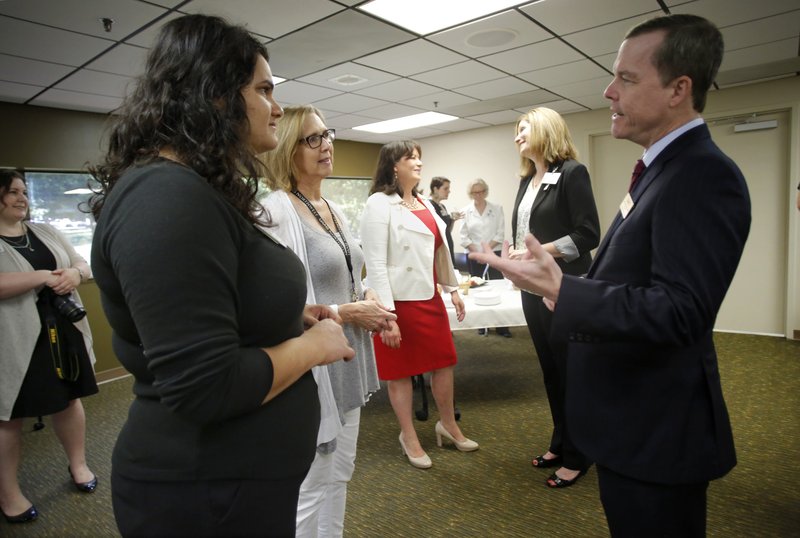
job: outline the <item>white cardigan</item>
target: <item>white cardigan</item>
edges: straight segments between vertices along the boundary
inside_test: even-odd
[[[409,210],[401,205],[401,197],[396,194],[375,193],[368,198],[361,221],[360,230],[369,286],[376,291],[382,304],[391,310],[395,308],[394,301],[429,300],[435,293],[433,277],[435,269],[438,282],[446,292],[454,291],[458,285],[458,277],[455,272],[446,239],[446,227],[428,200],[421,201],[433,216],[442,239],[442,245],[434,252],[435,237],[423,222]]]
[[[35,345],[41,331],[41,324],[36,306],[37,292],[42,288],[37,288],[7,299],[0,300],[0,340],[2,348],[0,352],[0,420],[9,420],[12,411],[31,360]],[[57,268],[62,269],[71,267],[76,263],[85,261],[63,235],[50,225],[41,223],[27,222],[26,226],[42,241],[55,258]],[[0,240],[0,272],[33,272],[33,268],[27,260],[4,242]],[[82,334],[91,363],[96,363],[92,345],[92,337],[88,319],[85,317],[74,324]],[[83,305],[76,288],[72,297],[77,303]]]
[[[285,191],[274,191],[261,203],[269,212],[272,222],[276,226],[264,228],[267,233],[279,239],[300,258],[306,270],[307,297],[306,304],[315,304],[316,300],[308,265],[308,255],[301,220]],[[342,425],[340,421],[327,366],[314,366],[311,370],[318,387],[318,395],[320,402],[321,417],[317,440],[317,446],[330,442],[342,432]],[[341,220],[341,214],[336,207],[337,215]]]

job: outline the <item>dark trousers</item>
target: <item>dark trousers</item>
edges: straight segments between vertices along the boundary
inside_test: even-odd
[[[605,467],[597,465],[601,501],[605,512],[611,536],[615,538],[705,538],[706,522],[706,495],[708,482],[685,485],[668,485],[645,482],[621,475]]]
[[[118,528],[123,537],[208,537],[231,536],[294,537],[299,489],[304,476],[281,480],[216,480],[189,482],[159,482],[130,480],[112,472],[111,480],[113,509]]]
[[[549,450],[553,453],[561,456],[563,466],[569,469],[576,470],[586,469],[591,464],[574,445],[569,434],[565,416],[566,364],[565,350],[555,350],[550,341],[550,332],[553,315],[544,304],[541,297],[525,292],[520,292],[524,315],[539,359],[553,423],[553,430]]]

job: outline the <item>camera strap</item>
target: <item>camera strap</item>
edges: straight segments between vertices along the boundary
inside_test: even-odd
[[[61,336],[63,331],[59,328],[58,317],[52,310],[49,304],[45,304],[43,317],[53,366],[58,378],[65,381],[77,381],[80,371],[80,363],[77,354],[69,342],[64,342]]]

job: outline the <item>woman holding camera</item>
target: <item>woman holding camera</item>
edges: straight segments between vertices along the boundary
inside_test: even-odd
[[[37,510],[21,491],[17,477],[21,454],[22,418],[51,415],[53,426],[68,458],[68,470],[76,489],[90,494],[97,487],[97,478],[87,466],[85,458],[85,417],[80,398],[98,392],[93,370],[94,359],[90,329],[75,288],[90,275],[89,266],[62,234],[47,224],[27,222],[29,214],[28,194],[24,176],[17,171],[3,170],[0,174],[0,340],[4,343],[0,363],[0,509],[8,523],[26,523],[39,517]],[[55,328],[56,342],[49,341],[50,328]]]

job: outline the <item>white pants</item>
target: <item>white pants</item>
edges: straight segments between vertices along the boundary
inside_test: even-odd
[[[361,408],[345,413],[342,431],[336,439],[336,450],[331,454],[321,454],[317,452],[307,475],[301,486],[298,502],[296,537],[317,538],[342,537],[346,504],[347,484],[350,480],[354,471],[357,441],[359,431]]]

